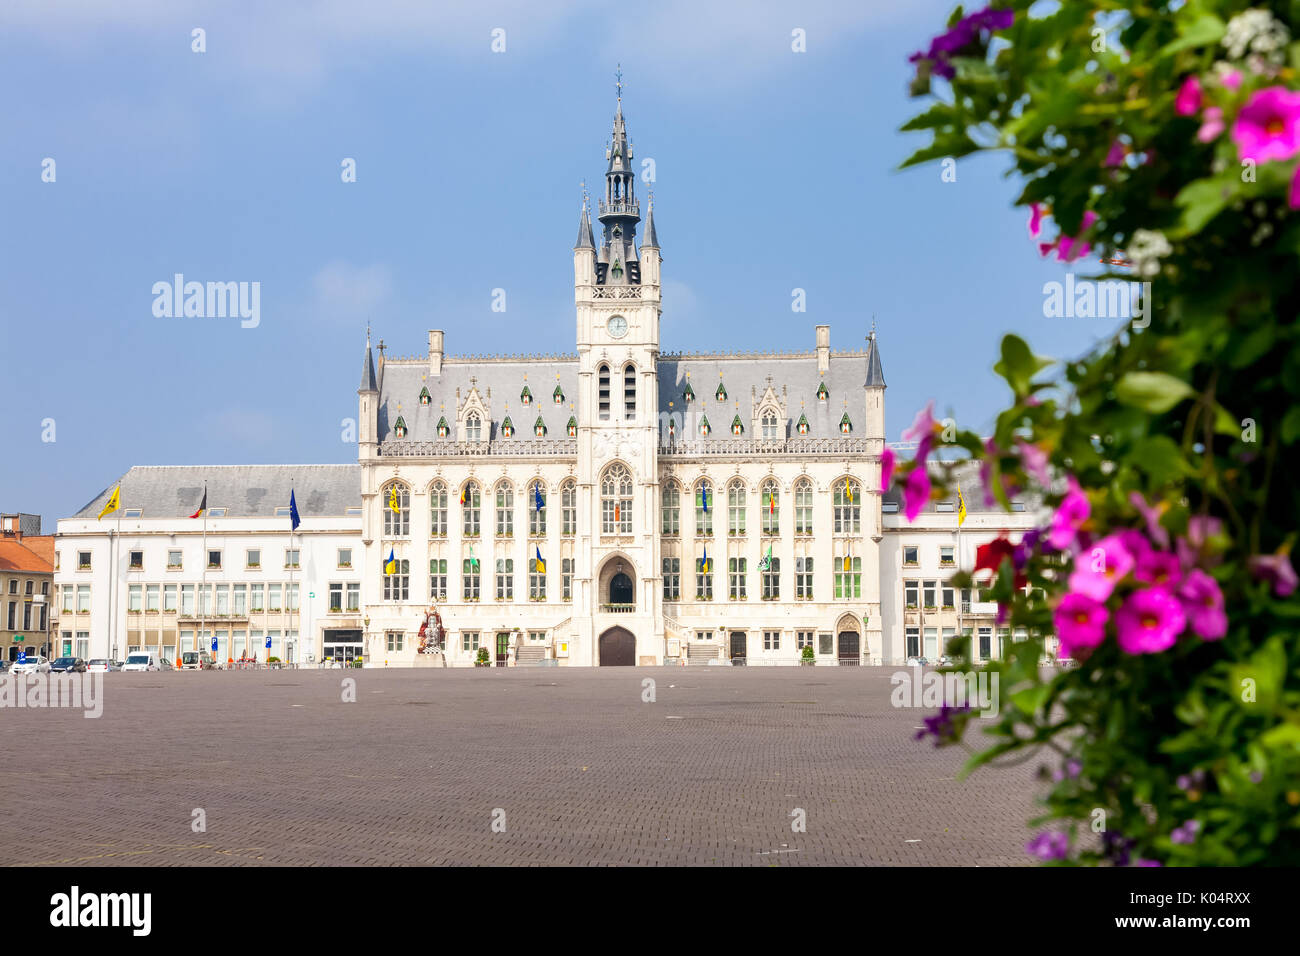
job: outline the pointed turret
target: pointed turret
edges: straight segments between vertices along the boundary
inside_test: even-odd
[[[635,195],[635,175],[632,165],[633,153],[628,141],[625,123],[621,108],[621,71],[618,83],[618,98],[610,146],[606,150],[607,165],[605,194],[598,204],[598,216],[603,228],[603,239],[598,251],[596,277],[599,285],[641,285],[641,270],[635,240],[637,227],[640,221],[640,207]]]
[[[363,365],[363,372],[359,392],[378,392],[378,387],[368,328],[365,355]]]
[[[659,249],[659,244],[655,227],[653,213],[654,205],[652,192],[647,214],[645,230],[645,236],[642,243],[642,248],[648,248]]]
[[[868,337],[867,377],[863,388],[877,387],[882,388],[886,387],[874,326]]]
[[[595,246],[593,232],[588,209],[585,202],[580,218],[578,236],[574,247],[574,251],[590,249],[594,252]]]

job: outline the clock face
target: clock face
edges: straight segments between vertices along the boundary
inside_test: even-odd
[[[610,335],[616,339],[622,338],[627,332],[628,327],[626,319],[620,315],[614,315],[608,321],[607,328]]]

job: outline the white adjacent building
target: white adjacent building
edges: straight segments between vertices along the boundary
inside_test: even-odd
[[[980,650],[998,651],[995,610],[944,584],[956,567],[971,568],[978,543],[1032,526],[1032,515],[972,512],[958,534],[955,502],[933,502],[913,526],[901,519],[898,501],[879,493],[886,381],[874,329],[862,349],[832,351],[828,325],[814,327],[807,352],[661,352],[661,258],[652,205],[644,223],[620,100],[606,157],[605,186],[595,210],[600,240],[585,202],[574,248],[575,350],[550,356],[448,355],[443,331],[431,330],[419,355],[393,358],[367,341],[359,390],[358,465],[135,468],[122,477],[122,529],[95,519],[112,486],[59,528],[59,630],[93,657],[158,645],[164,654],[217,640],[222,661],[252,647],[298,663],[363,656],[369,665],[470,664],[485,650],[489,662],[600,665],[743,660],[748,664],[793,663],[809,645],[818,664],[898,663],[912,655],[939,656],[944,638],[970,627]],[[446,655],[419,655],[419,625],[435,605],[447,630]],[[193,518],[205,478],[210,491],[206,545]],[[286,515],[290,486],[295,488],[303,525],[291,535]],[[982,497],[974,481],[965,488],[968,508]],[[278,587],[281,605],[270,608],[270,586]],[[252,608],[253,588],[267,604]]]

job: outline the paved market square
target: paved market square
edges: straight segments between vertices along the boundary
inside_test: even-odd
[[[955,780],[966,752],[912,739],[927,711],[890,706],[890,668],[681,667],[579,669],[537,668],[302,670],[242,672],[116,673],[103,675],[103,717],[86,720],[78,709],[1,710],[0,863],[7,865],[845,865],[1024,865],[1025,820],[1033,814],[1037,759]],[[343,701],[346,678],[355,679],[355,702]],[[797,810],[806,817],[806,833],[792,830]],[[654,702],[644,702],[646,678],[654,680]],[[192,830],[197,810],[207,830]]]

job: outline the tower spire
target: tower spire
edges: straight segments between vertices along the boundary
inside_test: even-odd
[[[597,259],[597,285],[640,285],[640,265],[635,243],[635,236],[640,217],[640,206],[635,194],[635,174],[632,166],[633,152],[629,144],[621,107],[622,75],[620,63],[616,76],[617,105],[610,145],[606,152],[605,196],[598,204],[598,216],[603,228],[603,236]]]

